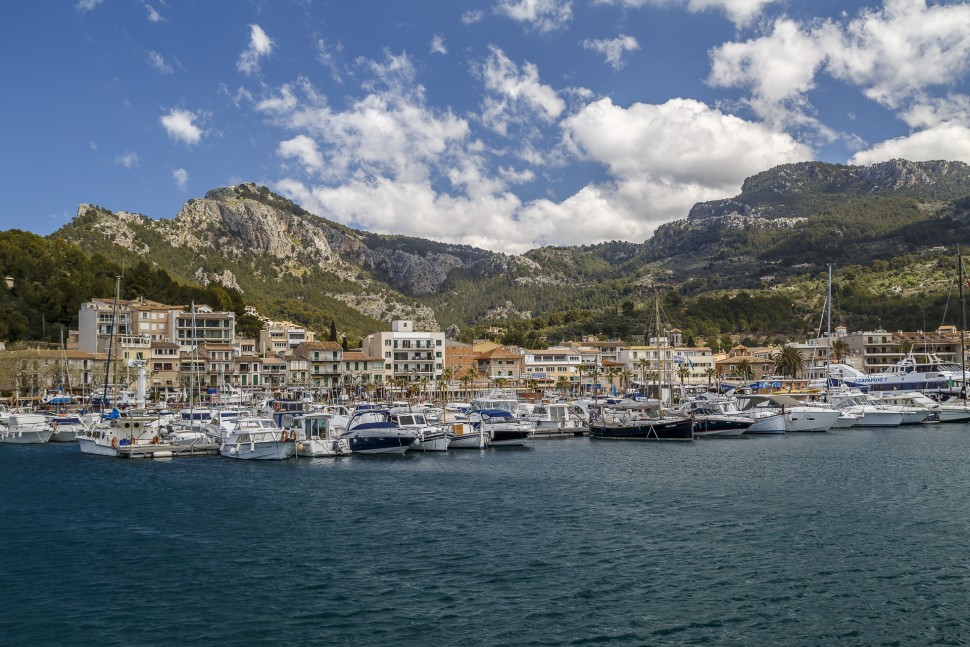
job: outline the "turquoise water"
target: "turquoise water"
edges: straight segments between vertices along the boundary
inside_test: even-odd
[[[338,645],[877,645],[967,644],[970,640],[970,426],[938,425],[914,428],[840,431],[824,434],[665,444],[579,440],[537,441],[532,448],[258,463],[217,458],[133,461],[83,455],[73,445],[0,446],[0,643],[7,645],[333,644]]]

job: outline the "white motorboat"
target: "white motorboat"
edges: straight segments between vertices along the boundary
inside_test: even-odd
[[[881,395],[880,401],[884,402],[889,405],[916,407],[927,411],[930,416],[927,420],[937,419],[941,422],[964,422],[970,420],[970,403],[957,399],[948,400],[944,402],[938,402],[932,398],[919,392],[910,392],[904,393],[888,392]]]
[[[488,447],[491,441],[488,433],[484,432],[473,424],[468,422],[454,422],[446,425],[450,440],[448,449],[482,449]]]
[[[0,429],[0,442],[16,444],[40,444],[47,443],[53,434],[53,430],[44,415],[33,413],[11,413],[7,419],[6,427]]]
[[[866,395],[852,395],[846,397],[836,404],[835,408],[841,412],[853,414],[859,416],[852,426],[859,427],[891,427],[900,426],[904,416],[899,412],[891,410],[879,405],[877,401]]]
[[[79,434],[77,438],[81,452],[89,454],[119,457],[119,450],[129,449],[135,446],[151,446],[160,444],[160,421],[159,417],[139,416],[119,416],[104,418],[92,427]]]
[[[237,459],[270,460],[281,460],[291,457],[296,449],[295,435],[291,432],[277,428],[271,420],[263,418],[252,418],[248,417],[238,419],[220,448],[220,454],[225,457]]]
[[[534,431],[538,434],[547,434],[578,435],[589,430],[588,414],[578,406],[562,402],[553,403],[538,403],[533,407],[531,412],[522,416],[526,420],[534,422],[536,426]]]
[[[450,438],[447,427],[440,425],[433,425],[428,422],[424,413],[413,411],[397,409],[391,409],[390,414],[393,421],[402,429],[410,429],[416,431],[419,435],[418,441],[409,447],[409,451],[447,451],[449,446]]]
[[[348,440],[340,437],[342,428],[338,428],[333,425],[333,414],[324,412],[317,412],[294,417],[292,429],[295,433],[297,442],[295,457],[333,457],[350,455],[352,451]]]
[[[773,411],[785,415],[785,432],[824,432],[836,425],[841,413],[835,409],[819,403],[806,403],[789,395],[779,394],[759,395],[739,396],[739,402],[745,411]]]
[[[80,416],[72,414],[59,414],[54,416],[49,417],[48,421],[53,432],[49,442],[73,442],[77,441],[78,436],[84,433],[87,428],[83,420]]]

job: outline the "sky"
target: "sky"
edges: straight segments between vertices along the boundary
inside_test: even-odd
[[[320,216],[358,229],[466,244],[515,255],[543,245],[582,245],[614,240],[642,242],[662,223],[684,218],[696,202],[735,196],[745,178],[779,164],[811,160],[866,165],[895,158],[970,161],[970,3],[965,1],[679,0],[65,0],[58,2],[4,2],[0,8],[0,177],[5,187],[0,229],[19,228],[47,235],[72,220],[80,203],[173,219],[186,201],[219,187],[246,182],[265,185]]]

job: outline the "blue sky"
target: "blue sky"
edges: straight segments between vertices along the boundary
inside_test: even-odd
[[[776,0],[266,0],[260,1],[74,0],[67,2],[4,3],[0,11],[4,95],[0,104],[1,172],[6,188],[0,226],[48,234],[72,219],[80,202],[172,219],[186,201],[214,188],[247,181],[264,184],[326,218],[368,231],[404,234],[516,253],[541,245],[572,245],[614,240],[644,241],[663,222],[685,217],[692,203],[735,195],[746,177],[780,163],[808,160],[868,164],[896,158],[970,160],[970,3],[914,0],[851,2]]]

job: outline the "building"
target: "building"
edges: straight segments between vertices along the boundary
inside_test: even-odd
[[[384,383],[389,385],[393,381],[404,383],[437,382],[443,373],[446,362],[445,351],[445,333],[414,330],[413,320],[394,320],[390,331],[380,332],[369,335],[362,341],[362,352],[369,357],[381,357],[384,361]]]
[[[282,354],[294,350],[302,343],[315,341],[315,333],[299,325],[289,322],[281,322],[265,320],[257,344],[257,349],[260,355],[265,356],[271,354]]]
[[[197,343],[224,344],[232,344],[235,339],[235,312],[217,312],[205,305],[195,306],[194,312],[179,312],[173,317],[169,340],[179,344],[183,351],[190,351]]]
[[[344,393],[353,398],[361,398],[378,397],[383,394],[384,360],[381,356],[371,357],[358,350],[344,352],[342,358],[342,383]]]
[[[307,369],[308,385],[316,388],[332,390],[341,388],[341,370],[342,348],[339,343],[330,341],[324,342],[315,341],[300,343],[292,352],[293,356],[307,361]]]

